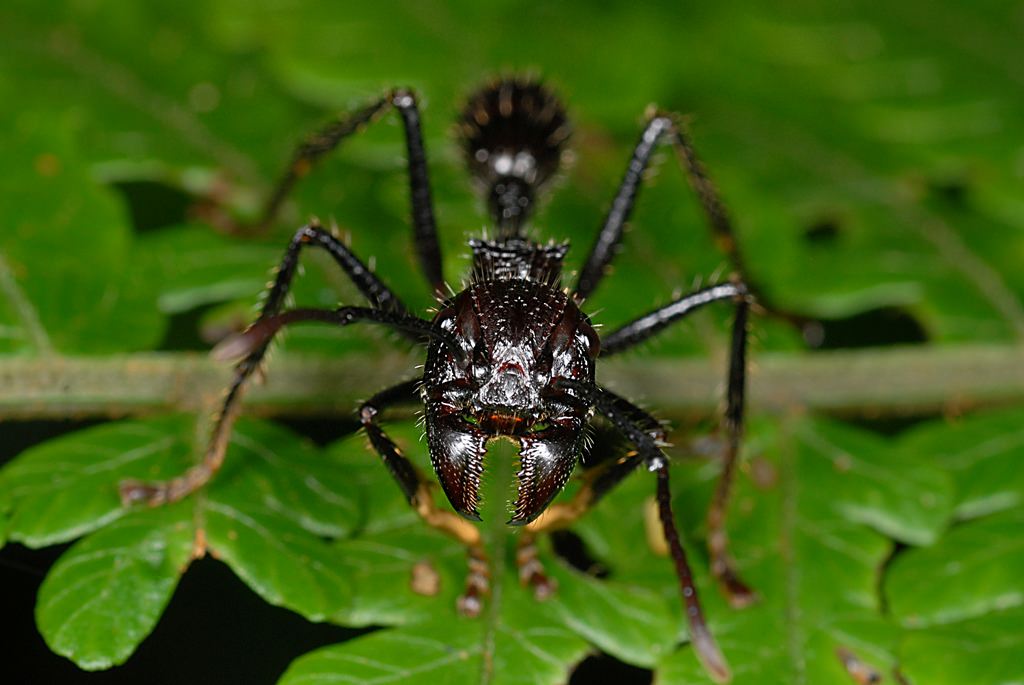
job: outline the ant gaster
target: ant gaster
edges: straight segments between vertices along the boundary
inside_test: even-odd
[[[320,130],[300,146],[264,208],[261,226],[272,222],[294,183],[347,137],[393,109],[404,122],[416,254],[429,283],[442,304],[432,321],[417,317],[348,247],[314,221],[297,230],[283,257],[258,319],[244,332],[227,339],[215,350],[219,358],[241,358],[203,461],[178,478],[161,483],[123,482],[122,501],[153,505],[178,500],[206,484],[221,465],[247,380],[258,368],[276,331],[290,324],[314,320],[344,326],[357,322],[381,324],[428,348],[422,376],[388,388],[362,404],[358,412],[369,439],[412,507],[426,522],[463,542],[469,550],[470,572],[458,607],[465,614],[476,615],[489,588],[489,571],[478,528],[465,519],[478,519],[478,495],[487,445],[494,437],[507,436],[519,444],[518,488],[509,525],[524,527],[517,556],[521,580],[541,599],[555,590],[537,558],[533,540],[538,533],[567,527],[641,464],[656,474],[659,516],[677,573],[693,644],[708,673],[718,682],[730,679],[728,667],[705,624],[672,513],[665,428],[650,414],[595,382],[595,361],[633,347],[708,303],[727,300],[735,307],[728,380],[724,469],[709,512],[708,542],[712,571],[735,606],[749,603],[755,595],[736,575],[727,547],[724,512],[742,433],[747,317],[752,297],[742,278],[740,254],[725,210],[695,153],[681,118],[669,113],[651,112],[608,214],[571,289],[562,289],[562,271],[569,244],[538,245],[525,231],[538,194],[563,166],[570,129],[564,108],[548,88],[531,79],[501,78],[471,94],[457,125],[468,168],[486,201],[495,237],[470,240],[474,269],[466,289],[452,296],[444,280],[416,96],[401,88]],[[600,337],[580,307],[599,284],[618,246],[653,151],[661,140],[672,144],[708,217],[713,234],[734,267],[730,281],[691,292]],[[370,307],[342,306],[335,310],[282,308],[304,245],[326,249],[367,299]],[[457,515],[435,504],[428,481],[384,432],[379,422],[382,411],[396,404],[423,402],[430,458],[440,484]],[[632,446],[617,458],[584,468],[584,484],[572,500],[551,504],[586,451],[585,429],[594,413],[604,416]]]

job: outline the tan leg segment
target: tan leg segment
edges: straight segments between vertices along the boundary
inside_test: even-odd
[[[530,586],[537,601],[543,601],[551,597],[557,589],[557,582],[546,574],[543,566],[538,557],[536,544],[536,536],[528,532],[523,532],[519,540],[516,555],[516,559],[520,584],[525,587]]]
[[[726,528],[726,509],[729,498],[729,491],[732,478],[732,473],[722,473],[708,513],[708,534],[707,545],[709,553],[711,570],[731,605],[736,608],[743,608],[757,601],[757,593],[742,580],[736,570],[736,565],[728,549],[728,538]],[[735,458],[726,461],[726,470],[735,468]]]
[[[467,546],[468,560],[468,571],[464,593],[457,600],[457,608],[461,614],[472,617],[478,616],[482,610],[484,597],[490,595],[490,572],[489,561],[484,550],[479,529],[469,521],[452,512],[438,508],[431,492],[431,484],[420,477],[420,482],[413,499],[414,510],[426,524]]]

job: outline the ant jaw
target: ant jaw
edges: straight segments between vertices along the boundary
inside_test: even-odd
[[[428,406],[426,429],[431,462],[443,490],[453,508],[466,519],[481,521],[478,509],[480,484],[487,441],[492,437],[476,425],[468,422],[459,415],[442,413]]]
[[[427,411],[427,434],[432,464],[444,491],[454,509],[465,518],[479,522],[480,516],[477,508],[487,443],[496,438],[506,438],[520,445],[519,454],[520,469],[516,475],[517,497],[512,506],[514,514],[507,523],[513,526],[526,525],[538,517],[563,488],[580,456],[583,440],[583,418],[562,422],[537,421],[517,416],[486,412],[482,420],[475,414],[445,414]],[[495,422],[522,428],[499,435],[489,430]],[[535,432],[525,432],[528,422]]]
[[[507,523],[513,526],[526,525],[540,516],[565,485],[580,456],[582,449],[582,421],[568,425],[550,424],[533,435],[522,435],[517,438],[521,444],[520,455],[520,469],[517,474],[518,488],[517,498],[513,506],[514,514]]]

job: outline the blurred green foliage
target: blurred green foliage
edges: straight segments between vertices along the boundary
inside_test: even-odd
[[[533,71],[563,93],[575,122],[575,162],[534,223],[537,237],[572,240],[571,268],[578,267],[615,189],[648,103],[692,114],[696,143],[728,203],[755,279],[776,304],[808,316],[835,319],[893,307],[916,320],[932,344],[1019,340],[1024,334],[1024,175],[1023,4],[1010,2],[786,3],[438,2],[329,3],[216,0],[205,3],[13,2],[0,7],[0,153],[5,191],[0,198],[0,350],[8,355],[96,354],[175,348],[183,315],[208,330],[246,317],[293,228],[311,214],[338,223],[389,284],[419,310],[433,304],[410,251],[401,130],[388,119],[347,144],[301,184],[278,225],[265,236],[227,236],[184,209],[212,196],[237,217],[252,216],[298,140],[327,119],[400,84],[420,91],[447,273],[455,286],[466,268],[464,240],[485,224],[449,133],[462,96],[493,73]],[[461,620],[452,609],[464,569],[461,549],[421,527],[356,436],[319,451],[272,423],[244,422],[234,436],[226,469],[207,492],[161,511],[125,512],[113,486],[124,476],[166,477],[191,462],[207,417],[179,416],[105,425],[35,446],[0,473],[0,537],[36,546],[77,539],[48,577],[39,596],[37,624],[52,648],[87,669],[125,661],[157,621],[188,560],[199,520],[210,548],[261,596],[318,621],[395,627],[300,658],[281,682],[465,682],[484,671],[494,683],[559,682],[593,648],[656,671],[659,683],[707,682],[687,645],[669,563],[646,548],[642,513],[653,484],[638,474],[576,529],[612,577],[604,582],[547,560],[562,584],[556,600],[539,606],[509,579],[484,622]],[[894,440],[821,419],[792,416],[754,422],[731,518],[736,556],[764,600],[747,611],[730,610],[709,584],[699,544],[690,545],[711,622],[738,684],[852,682],[835,651],[847,648],[891,682],[897,666],[907,683],[1020,683],[1024,562],[1019,550],[1022,503],[1020,410],[947,422],[937,418]],[[642,196],[615,271],[587,307],[608,326],[623,322],[723,267],[681,173],[668,155]],[[676,506],[690,540],[698,540],[715,466],[690,460],[678,465]],[[711,313],[665,336],[648,354],[694,354],[723,349],[725,313]],[[381,345],[375,335],[302,328],[284,343],[288,352],[340,354]],[[295,297],[308,306],[355,300],[355,291],[314,254]],[[756,350],[799,350],[799,336],[781,324],[758,320]],[[409,569],[422,558],[437,566],[443,590],[429,599],[408,591]],[[424,458],[414,426],[397,428],[411,454]]]

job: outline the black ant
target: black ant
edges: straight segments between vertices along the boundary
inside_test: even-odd
[[[572,289],[561,289],[562,267],[569,244],[541,245],[529,239],[525,229],[539,193],[563,165],[570,128],[562,103],[544,86],[531,79],[500,78],[470,95],[457,126],[468,167],[485,198],[496,237],[470,240],[474,268],[468,286],[452,295],[443,275],[418,107],[414,92],[399,88],[359,111],[334,121],[301,144],[264,208],[261,226],[270,224],[294,183],[320,158],[393,108],[402,117],[407,147],[414,239],[420,265],[441,305],[431,321],[418,317],[345,245],[314,221],[297,230],[283,257],[258,319],[244,332],[225,340],[216,351],[218,358],[241,358],[202,462],[179,477],[162,483],[123,482],[120,489],[123,502],[155,505],[178,500],[206,484],[221,465],[246,382],[260,364],[274,335],[286,325],[314,320],[344,326],[360,321],[384,325],[428,349],[423,375],[379,392],[359,407],[359,417],[374,447],[412,507],[426,522],[467,545],[471,569],[458,608],[467,615],[477,615],[489,590],[489,570],[478,528],[466,519],[478,520],[478,495],[488,441],[506,435],[519,444],[518,492],[509,524],[523,528],[517,556],[520,578],[541,599],[555,589],[536,557],[535,535],[570,525],[641,464],[656,474],[659,516],[678,577],[693,644],[708,673],[719,682],[730,679],[728,667],[706,626],[672,513],[665,428],[645,410],[595,383],[596,360],[627,350],[709,303],[728,300],[735,308],[728,379],[724,468],[708,514],[708,545],[713,573],[734,605],[747,605],[755,595],[737,576],[728,551],[725,524],[726,504],[737,461],[743,423],[747,321],[753,296],[744,281],[739,251],[725,209],[695,153],[680,116],[654,111],[649,117],[608,214]],[[620,242],[653,150],[661,141],[671,142],[705,211],[717,242],[731,260],[735,273],[727,282],[699,289],[600,337],[580,307],[598,286]],[[343,306],[336,309],[282,309],[303,246],[325,248],[368,300],[370,307]],[[430,456],[436,475],[456,514],[435,505],[429,480],[404,456],[378,423],[382,411],[397,404],[423,403]],[[585,468],[583,486],[570,502],[551,504],[586,451],[585,429],[595,412],[605,417],[633,446],[618,457]]]

